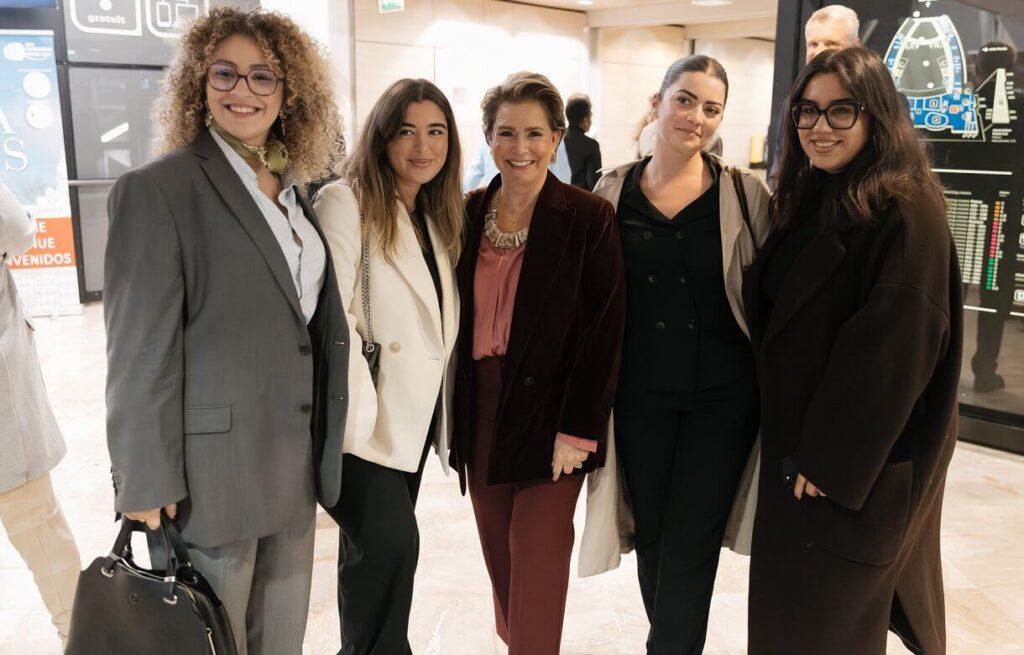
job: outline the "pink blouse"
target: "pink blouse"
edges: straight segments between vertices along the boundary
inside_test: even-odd
[[[525,251],[525,244],[513,249],[499,249],[492,245],[485,235],[480,244],[474,280],[473,360],[496,356],[506,355],[517,289]],[[598,442],[558,432],[557,440],[592,453],[597,451]]]

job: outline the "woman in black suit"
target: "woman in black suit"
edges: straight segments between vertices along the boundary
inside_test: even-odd
[[[485,559],[494,591],[497,632],[513,655],[553,655],[558,652],[567,590],[569,560],[574,537],[572,519],[585,474],[601,466],[619,361],[624,320],[624,286],[621,250],[612,205],[596,196],[560,181],[547,171],[564,129],[562,100],[548,79],[536,73],[517,73],[487,93],[483,101],[485,135],[500,173],[485,191],[473,194],[468,201],[467,243],[457,271],[462,306],[455,408],[455,432],[451,458],[471,496]]]

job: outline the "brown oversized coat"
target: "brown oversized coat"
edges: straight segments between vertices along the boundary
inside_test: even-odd
[[[749,617],[749,655],[878,655],[885,653],[886,631],[897,600],[907,619],[899,632],[930,655],[945,652],[944,604],[940,560],[939,527],[945,474],[957,437],[957,392],[962,348],[961,285],[955,249],[939,199],[922,198],[912,207],[891,208],[874,228],[857,227],[842,217],[816,235],[794,262],[769,315],[761,294],[761,274],[785,233],[779,229],[769,238],[744,282],[744,299],[756,353],[762,405],[762,465],[752,547]],[[828,496],[796,500],[784,483],[784,457]]]

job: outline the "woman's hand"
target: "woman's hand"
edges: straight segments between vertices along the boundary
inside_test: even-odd
[[[801,474],[798,473],[796,481],[793,488],[793,493],[797,500],[801,499],[805,492],[808,496],[815,497],[826,497],[826,494],[817,487]]]
[[[157,530],[160,526],[160,516],[161,508],[155,508],[153,509],[135,512],[124,512],[123,516],[128,519],[147,523],[147,527],[152,530]],[[176,518],[177,508],[177,503],[173,503],[163,508],[171,519]]]
[[[575,469],[582,468],[583,463],[589,455],[588,451],[567,444],[556,438],[555,442],[552,463],[553,481],[557,481],[562,473],[569,474]]]

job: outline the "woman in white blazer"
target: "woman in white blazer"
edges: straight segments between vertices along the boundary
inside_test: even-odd
[[[374,381],[368,357],[350,358],[348,418],[344,436],[341,504],[327,510],[342,528],[338,571],[338,598],[342,629],[342,653],[346,655],[409,653],[407,634],[419,540],[414,508],[428,449],[433,443],[446,470],[450,437],[454,350],[459,322],[459,300],[452,272],[462,244],[464,215],[460,183],[461,155],[453,110],[442,92],[428,80],[401,79],[386,90],[368,116],[352,154],[343,165],[340,179],[322,188],[315,202],[335,265],[353,344],[376,342],[380,368]]]
[[[5,263],[32,246],[35,234],[35,222],[6,187],[0,182],[0,519],[9,538],[32,572],[38,589],[61,639],[67,639],[71,608],[80,567],[79,552],[54,493],[49,474],[64,456],[66,448],[47,396],[38,361],[32,327],[19,299],[12,274]]]

